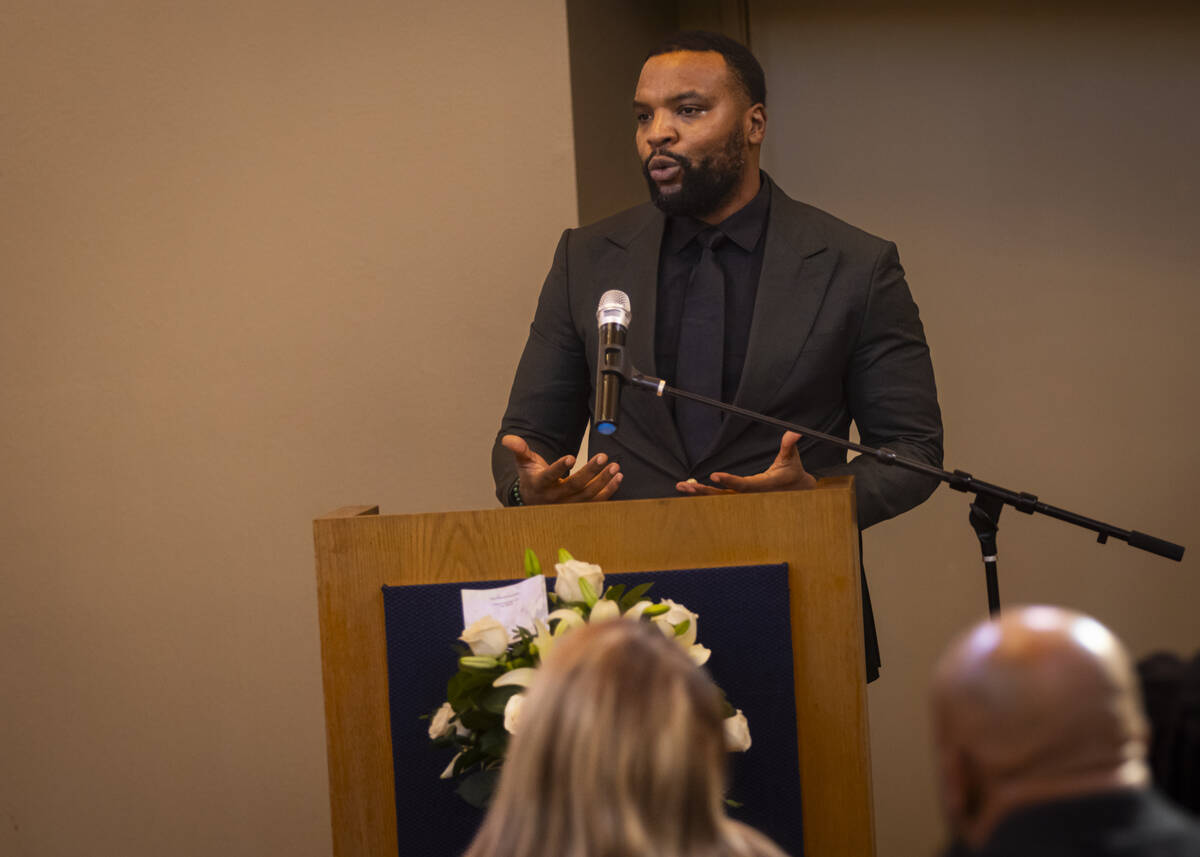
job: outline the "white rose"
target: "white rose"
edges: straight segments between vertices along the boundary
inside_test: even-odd
[[[525,696],[523,693],[517,693],[510,697],[506,704],[504,714],[504,728],[509,733],[515,735],[517,731],[517,726],[519,721],[521,708],[524,702]]]
[[[723,722],[726,747],[729,751],[739,752],[748,750],[751,745],[751,738],[748,726],[748,722],[742,710],[738,709],[734,715],[726,718]]]
[[[593,607],[590,613],[588,622],[601,622],[619,618],[621,615],[619,605],[614,601],[607,599],[600,599]]]
[[[465,630],[459,639],[467,644],[474,655],[496,657],[506,652],[509,640],[508,632],[499,622],[489,615],[478,620]]]
[[[682,605],[676,603],[669,599],[665,599],[659,602],[670,609],[664,614],[651,618],[667,636],[675,638],[685,649],[689,649],[696,642],[698,615]],[[682,635],[676,636],[675,626],[685,621],[689,622],[688,627]]]
[[[438,739],[452,730],[451,719],[454,715],[454,710],[448,701],[443,703],[434,715],[428,731],[429,737],[432,740]]]
[[[692,661],[698,666],[703,666],[709,659],[711,655],[711,650],[699,644],[694,644],[688,648],[688,654]]]
[[[586,580],[594,594],[598,597],[603,593],[603,584],[604,576],[600,566],[576,560],[569,561],[555,564],[557,576],[554,590],[560,599],[569,603],[580,603],[586,601],[578,581]]]

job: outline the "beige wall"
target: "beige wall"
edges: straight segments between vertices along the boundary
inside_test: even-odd
[[[642,60],[664,35],[678,28],[678,11],[673,0],[567,0],[573,116],[579,222],[592,222],[646,200],[647,191],[633,142],[632,96]]]
[[[752,41],[767,70],[770,95],[766,167],[790,193],[897,242],[928,331],[945,419],[947,465],[1108,522],[1183,543],[1190,549],[1181,565],[1111,542],[1102,548],[1082,529],[1005,510],[1000,530],[1000,591],[1006,603],[1038,601],[1076,605],[1113,626],[1140,656],[1158,647],[1191,652],[1199,647],[1200,562],[1195,499],[1200,460],[1193,438],[1200,416],[1200,366],[1194,342],[1200,315],[1200,198],[1199,27],[1195,18],[1140,16],[866,15],[805,15],[788,3],[751,3]],[[944,488],[915,512],[866,532],[865,553],[884,658],[883,678],[869,690],[880,857],[930,854],[939,836],[923,696],[930,664],[951,634],[980,616],[987,605],[977,543],[966,521],[968,499]]]
[[[493,4],[259,3],[12,5],[0,14],[0,481],[0,584],[0,854],[327,854],[330,848],[309,518],[341,503],[377,502],[390,512],[491,506],[486,453],[556,234],[576,217],[566,27],[561,3],[526,4],[516,19]],[[1195,97],[1200,88],[1193,22],[1135,19],[804,17],[785,4],[751,3],[751,33],[772,85],[767,166],[789,191],[898,242],[927,326],[946,415],[948,463],[1100,518],[1189,544],[1200,456],[1189,446],[1200,386],[1191,332],[1200,318]],[[886,667],[871,696],[881,856],[928,853],[938,833],[927,751],[922,685],[944,639],[983,612],[984,594],[963,498],[944,490],[915,512],[868,532],[866,548]],[[1009,509],[1001,522],[1003,596],[1078,604],[1113,625],[1137,650],[1197,648],[1198,545],[1181,566]]]
[[[523,3],[519,15],[494,2],[239,2],[6,3],[0,15],[0,533],[0,853],[7,855],[141,854],[324,855],[331,851],[310,519],[343,503],[372,502],[394,512],[493,506],[487,455],[540,283],[561,229],[575,222],[575,202],[565,12],[556,0]]]

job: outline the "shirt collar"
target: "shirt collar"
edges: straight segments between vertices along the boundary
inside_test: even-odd
[[[770,204],[770,180],[760,171],[760,189],[754,198],[742,208],[732,214],[716,226],[728,239],[749,253],[754,250],[765,228]],[[684,249],[701,231],[710,228],[709,224],[692,217],[668,217],[663,249],[670,253],[677,253]]]

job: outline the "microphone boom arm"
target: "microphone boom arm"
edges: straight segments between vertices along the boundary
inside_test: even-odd
[[[953,490],[976,495],[971,517],[980,539],[988,569],[989,606],[994,614],[999,610],[998,588],[995,582],[995,532],[1000,510],[1006,504],[1026,514],[1042,514],[1097,533],[1097,541],[1104,545],[1109,538],[1119,539],[1136,548],[1177,561],[1182,561],[1185,547],[1136,531],[1131,531],[1042,502],[1033,494],[1015,491],[977,479],[970,473],[960,470],[948,471],[897,454],[889,449],[872,447],[752,411],[744,408],[670,386],[664,380],[643,374],[629,364],[623,345],[607,344],[599,372],[615,375],[634,388],[652,392],[659,397],[668,396],[691,400],[752,421],[791,431],[868,456],[886,465],[899,467],[946,482]]]

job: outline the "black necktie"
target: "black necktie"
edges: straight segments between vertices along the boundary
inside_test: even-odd
[[[684,299],[678,351],[676,387],[715,399],[721,398],[724,348],[725,274],[715,258],[714,249],[726,236],[713,227],[702,232],[695,238],[701,245],[701,257],[694,269]],[[677,399],[675,403],[676,422],[690,463],[694,465],[703,458],[714,440],[721,423],[721,411],[684,399]]]

